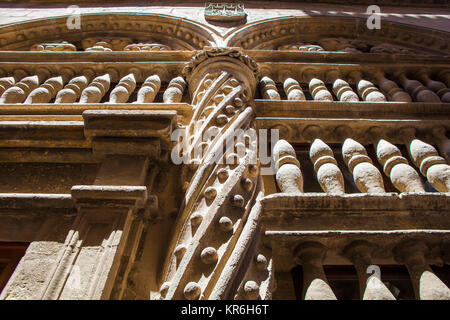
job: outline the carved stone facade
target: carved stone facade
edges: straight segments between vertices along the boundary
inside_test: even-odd
[[[81,33],[66,29],[66,16],[0,26],[0,221],[0,263],[9,249],[17,253],[0,268],[0,299],[205,299],[266,300],[270,299],[341,300],[450,299],[450,165],[450,88],[450,30],[427,29],[414,24],[383,21],[381,30],[368,30],[363,18],[328,15],[303,17],[293,15],[253,20],[259,11],[246,7],[247,20],[240,26],[215,26],[198,17],[196,21],[177,17],[167,6],[167,14],[99,13],[81,14]],[[430,1],[429,9],[439,15],[439,6]],[[196,7],[201,17],[206,7],[200,3]]]

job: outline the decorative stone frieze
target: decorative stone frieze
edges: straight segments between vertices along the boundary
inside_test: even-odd
[[[87,38],[82,40],[82,46],[85,51],[123,51],[125,47],[132,43],[132,41],[130,38],[120,37],[93,37],[91,38]]]
[[[169,51],[172,49],[167,45],[149,41],[148,42],[142,43],[136,43],[130,44],[125,46],[123,50],[126,51]]]
[[[77,51],[77,48],[72,44],[66,41],[56,41],[52,42],[49,42],[36,44],[31,47],[29,51],[46,51],[65,52],[70,52]]]
[[[321,52],[325,50],[321,47],[322,46],[317,45],[301,43],[297,43],[295,44],[291,44],[280,46],[279,45],[278,50],[283,51],[285,50],[290,51],[298,51],[317,52]]]

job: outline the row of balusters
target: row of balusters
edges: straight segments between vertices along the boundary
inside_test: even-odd
[[[384,102],[388,101],[397,102],[423,102],[438,103],[442,102],[446,103],[450,103],[450,73],[443,73],[442,77],[444,82],[431,79],[427,73],[423,72],[416,74],[416,79],[410,79],[403,72],[397,73],[392,77],[395,81],[388,79],[383,71],[377,71],[372,76],[373,82],[367,80],[363,78],[363,73],[359,71],[354,71],[349,74],[349,78],[356,84],[356,93],[352,88],[349,83],[342,78],[338,71],[331,71],[327,73],[327,78],[331,85],[332,90],[335,96],[339,101],[350,102],[360,101],[377,102]],[[312,75],[307,75],[307,85],[312,99],[318,101],[334,101],[333,95],[322,80],[317,78]],[[283,83],[283,87],[287,100],[296,100],[298,101],[307,100],[306,96],[299,82],[292,78],[286,78]],[[270,100],[281,100],[280,94],[277,89],[277,85],[271,78],[264,76],[260,81],[260,89],[262,98]]]
[[[413,164],[418,168],[420,172],[435,189],[440,192],[450,192],[450,167],[445,159],[439,155],[438,151],[431,145],[415,137],[413,128],[403,130],[404,141]],[[426,191],[419,173],[411,166],[398,147],[384,139],[375,139],[373,144],[376,150],[376,157],[384,172],[398,191],[403,192],[415,192],[422,193]],[[343,159],[353,177],[354,182],[359,191],[363,193],[386,193],[382,175],[369,156],[364,146],[351,138],[347,138],[342,145],[342,153]],[[345,194],[343,175],[334,156],[332,149],[324,142],[317,138],[312,143],[309,150],[309,156],[312,163],[319,183],[324,192],[332,194]],[[282,193],[303,193],[303,175],[301,166],[296,156],[295,150],[286,140],[279,140],[274,146],[272,155],[276,170],[276,181]]]
[[[110,89],[111,82],[110,75],[107,73],[95,78],[90,82],[86,76],[78,76],[73,78],[66,84],[61,76],[51,77],[41,84],[38,75],[25,77],[16,83],[14,77],[6,77],[0,78],[0,104],[19,103],[29,104],[40,103],[48,103],[54,99],[54,104],[65,103],[98,103],[102,101],[105,95]],[[134,74],[131,73],[121,79],[110,93],[108,103],[127,103],[137,84]],[[149,103],[153,102],[161,86],[161,78],[156,74],[146,78],[137,93],[137,99],[133,103]],[[186,85],[185,81],[182,76],[171,79],[163,95],[163,103],[176,103],[181,101]]]
[[[414,292],[416,298],[423,300],[450,300],[450,290],[442,280],[434,273],[426,259],[429,253],[429,249],[426,243],[418,240],[406,240],[394,246],[391,253],[395,260],[405,265],[409,273]],[[320,242],[308,241],[298,245],[294,251],[294,260],[303,267],[303,291],[302,298],[306,300],[333,300],[337,299],[327,280],[323,267],[323,262],[327,252],[327,247]],[[374,265],[372,265],[372,253],[376,245],[365,240],[357,240],[347,245],[342,254],[354,265],[357,272],[360,290],[360,298],[364,300],[395,300],[396,298],[381,280],[379,275],[372,275]]]

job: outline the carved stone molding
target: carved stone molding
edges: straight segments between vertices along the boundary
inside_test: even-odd
[[[72,43],[79,42],[87,37],[126,37],[138,42],[146,42],[150,37],[161,43],[170,43],[174,49],[185,49],[190,50],[199,49],[209,45],[216,35],[214,31],[197,23],[164,15],[152,14],[90,14],[81,16],[81,30],[69,30],[66,25],[67,17],[47,19],[23,23],[19,23],[0,28],[0,50],[28,50],[32,46],[38,43],[62,39]]]
[[[376,30],[367,29],[365,19],[360,18],[326,17],[310,17],[306,18],[286,17],[280,17],[248,25],[235,31],[226,41],[227,46],[239,46],[247,50],[252,49],[272,50],[283,45],[300,42],[305,43],[313,43],[321,38],[348,39],[356,42],[345,46],[349,52],[369,48],[364,42],[373,43],[373,45],[381,45],[387,41],[394,46],[424,53],[439,54],[448,54],[450,50],[447,33],[435,30],[430,31],[426,29],[392,22],[383,22],[383,28]],[[396,54],[396,50],[383,46],[385,51]]]

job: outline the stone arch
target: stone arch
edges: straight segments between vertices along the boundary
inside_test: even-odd
[[[280,46],[298,42],[313,43],[322,38],[345,38],[367,42],[371,46],[387,43],[422,54],[433,54],[446,55],[450,54],[449,33],[433,29],[384,20],[381,21],[381,29],[368,29],[366,25],[366,19],[360,18],[313,16],[315,17],[283,17],[261,21],[240,28],[227,36],[225,40],[226,45],[232,47],[241,47],[245,49],[275,50]]]
[[[138,42],[153,40],[168,46],[174,50],[198,50],[214,44],[219,37],[215,31],[199,23],[187,19],[158,14],[139,14],[117,13],[99,14],[81,14],[81,30],[67,28],[67,20],[69,16],[62,16],[12,24],[0,28],[0,50],[27,51],[33,45],[44,42],[61,40],[80,45],[83,39],[91,37],[126,37]]]

